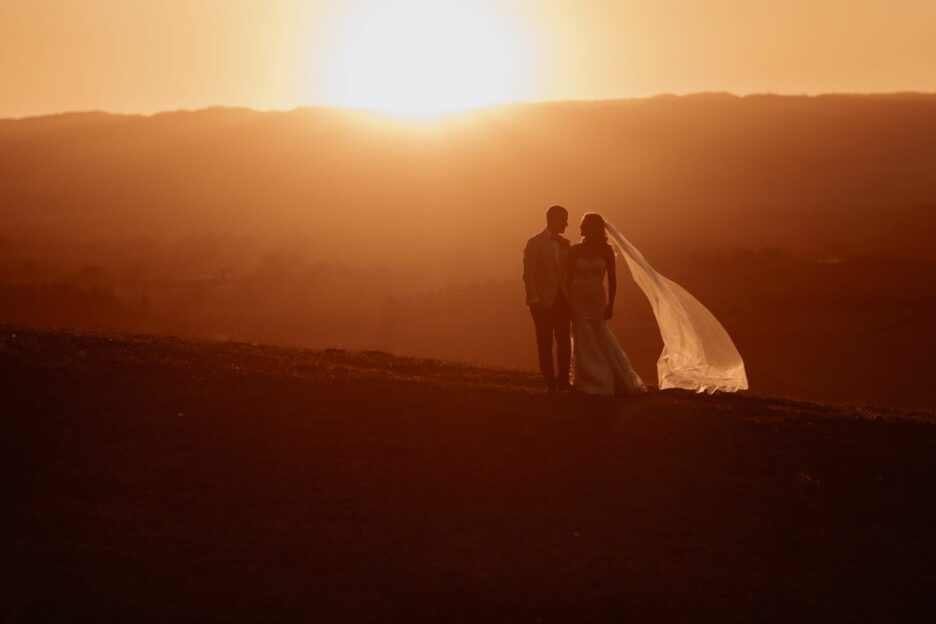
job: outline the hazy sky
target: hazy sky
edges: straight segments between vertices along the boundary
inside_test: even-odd
[[[592,99],[710,91],[799,93],[848,92],[936,91],[936,0],[188,0],[0,0],[0,117],[92,109],[137,112],[222,105],[279,108],[316,104],[407,108],[424,101],[435,107],[509,100]]]

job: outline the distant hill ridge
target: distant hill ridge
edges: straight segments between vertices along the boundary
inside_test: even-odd
[[[499,104],[428,118],[439,120],[462,117],[489,110],[554,106],[595,106],[620,105],[672,101],[692,102],[708,100],[736,101],[751,100],[816,101],[842,100],[901,101],[936,101],[936,93],[922,92],[843,93],[805,94],[799,95],[768,93],[737,94],[729,92],[714,91],[683,94],[662,93],[654,96],[587,100],[552,100]],[[286,114],[308,111],[330,111],[338,113],[363,113],[396,118],[376,111],[317,105],[307,105],[286,109],[256,109],[244,106],[217,105],[194,109],[171,109],[150,113],[117,112],[98,109],[71,111],[14,117],[0,117],[0,123],[5,123],[55,119],[59,120],[78,119],[102,119],[110,117],[125,118],[151,118],[160,116],[181,114],[230,113]],[[412,122],[418,126],[419,122],[416,117]],[[405,123],[406,117],[396,117]]]
[[[624,226],[636,239],[660,248],[777,247],[816,256],[827,255],[831,245],[850,255],[881,252],[931,256],[933,247],[919,237],[920,226],[931,222],[936,195],[930,180],[936,145],[936,94],[802,96],[701,94],[629,100],[519,104],[491,107],[443,121],[408,123],[357,111],[322,108],[261,112],[234,107],[140,115],[75,113],[0,122],[0,199],[5,219],[4,234],[35,233],[79,239],[151,237],[157,240],[200,232],[248,236],[269,245],[302,235],[321,256],[364,264],[393,262],[403,264],[453,245],[484,257],[477,267],[485,276],[499,275],[513,257],[507,244],[542,218],[543,206],[564,202],[574,211],[597,210]]]

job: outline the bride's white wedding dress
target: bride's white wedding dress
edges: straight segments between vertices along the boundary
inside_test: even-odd
[[[605,222],[605,227],[616,255],[624,258],[635,281],[647,297],[655,315],[664,347],[657,363],[659,389],[678,388],[711,393],[718,391],[733,392],[749,388],[743,360],[726,330],[710,311],[681,286],[656,272],[643,256],[612,224]],[[573,342],[573,370],[574,384],[577,389],[590,394],[607,395],[643,392],[646,388],[603,319],[607,298],[604,282],[607,267],[604,259],[577,256],[575,262],[571,295]]]
[[[587,258],[579,256],[574,259],[573,271],[574,281],[571,286],[570,297],[572,312],[573,354],[573,385],[576,390],[588,394],[607,396],[642,393],[646,391],[646,387],[608,326],[604,316],[608,300],[604,283],[607,270],[606,261],[602,258]]]

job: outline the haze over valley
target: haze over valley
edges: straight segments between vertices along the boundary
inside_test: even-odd
[[[601,212],[630,238],[661,272],[683,284],[720,317],[746,359],[753,391],[833,401],[867,401],[911,407],[933,406],[936,392],[926,381],[936,347],[929,321],[936,306],[936,185],[936,95],[787,97],[703,94],[632,100],[511,105],[486,109],[439,121],[407,122],[365,113],[319,108],[274,112],[221,108],[140,116],[83,113],[0,121],[0,320],[37,325],[180,334],[301,346],[371,349],[526,368],[534,367],[531,328],[519,279],[522,244],[542,228],[545,209],[556,202],[571,210],[570,240],[578,240],[577,221],[585,211]],[[661,344],[649,306],[624,270],[614,329],[642,375],[652,380]]]

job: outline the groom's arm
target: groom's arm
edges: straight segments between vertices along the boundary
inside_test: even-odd
[[[535,255],[534,240],[530,239],[525,246],[523,256],[523,270],[522,277],[525,285],[526,295],[526,303],[531,306],[539,302],[539,296],[536,288],[535,271],[536,260]]]

